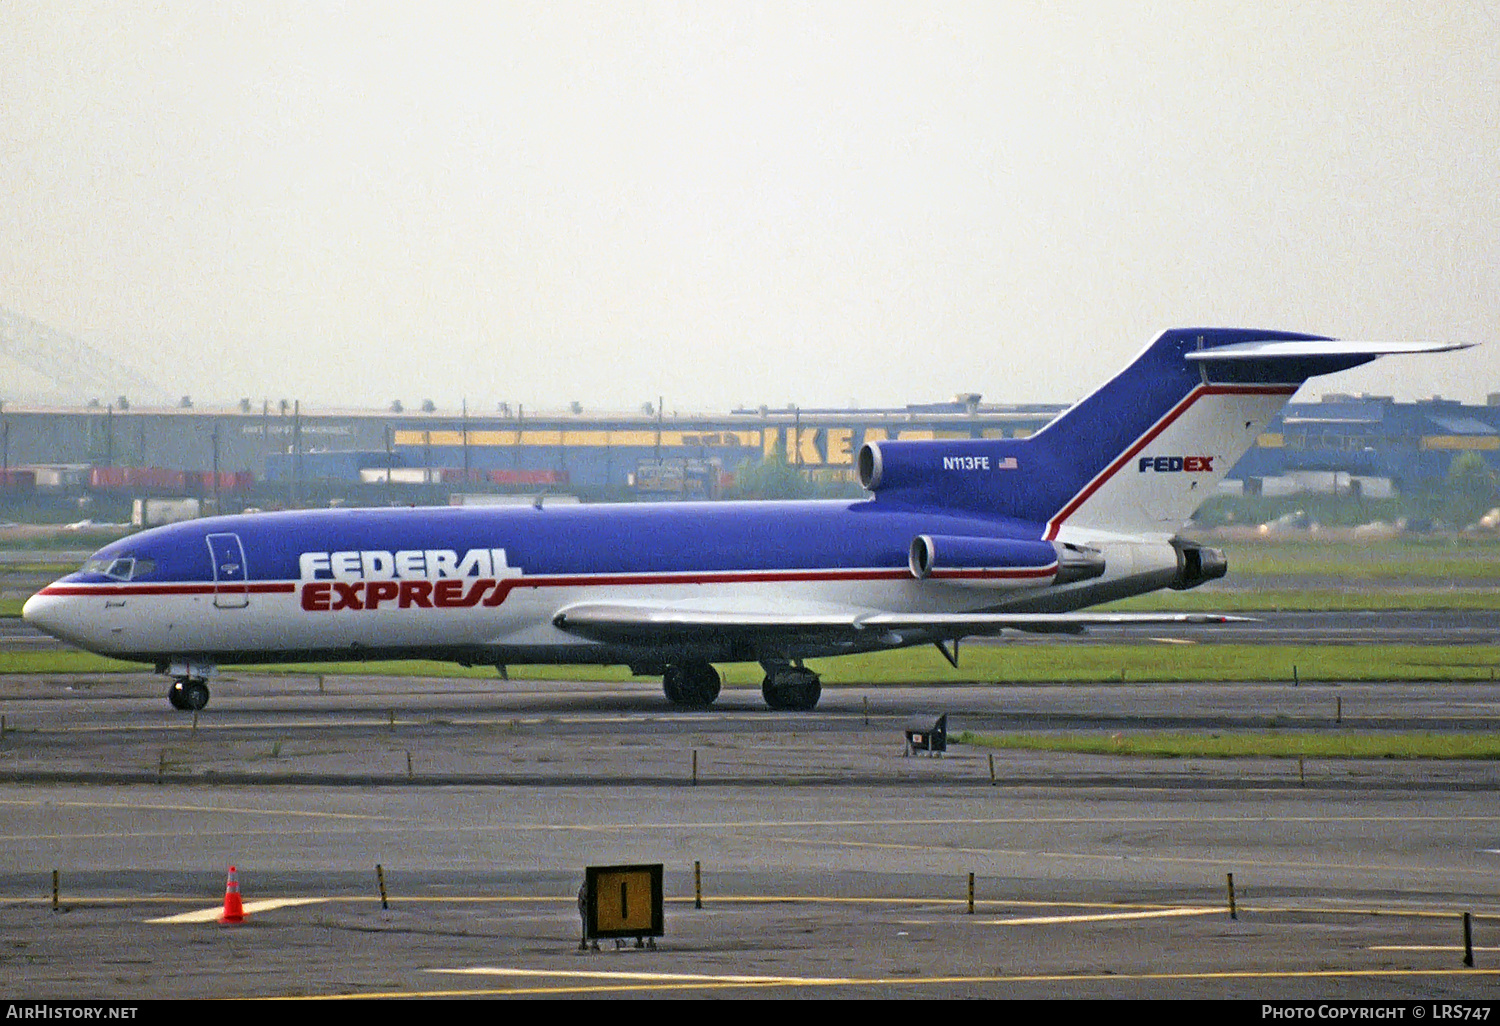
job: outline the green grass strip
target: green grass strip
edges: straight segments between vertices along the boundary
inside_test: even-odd
[[[22,574],[55,578],[62,577],[79,569],[79,564],[72,562],[13,562],[9,563],[0,563],[0,579],[12,574]]]
[[[1294,673],[1302,682],[1323,681],[1493,680],[1500,663],[1500,646],[1347,645],[1317,646],[1157,644],[1092,645],[1062,641],[1045,644],[961,645],[961,668],[954,669],[931,647],[808,661],[828,685],[960,683],[1130,683],[1292,680]],[[494,667],[463,668],[451,663],[375,661],[223,668],[230,672],[305,674],[361,674],[389,676],[494,679]],[[146,667],[73,651],[0,653],[0,673],[78,673],[139,672]],[[522,679],[620,681],[632,679],[626,667],[561,666],[511,666],[510,676]],[[763,673],[756,664],[720,664],[726,686],[759,686]]]
[[[1398,578],[1408,576],[1463,578],[1500,576],[1500,538],[1467,539],[1443,538],[1421,541],[1405,539],[1374,539],[1358,542],[1326,542],[1313,539],[1267,542],[1229,540],[1219,543],[1227,554],[1232,575],[1266,574],[1327,576],[1369,580]]]
[[[1118,601],[1097,607],[1098,611],[1158,612],[1163,611],[1242,613],[1271,612],[1342,612],[1411,610],[1424,611],[1450,610],[1473,611],[1500,611],[1500,590],[1483,588],[1459,590],[1381,588],[1374,590],[1240,590],[1209,592],[1161,592]]]
[[[151,668],[142,664],[125,662],[75,650],[56,650],[35,652],[0,652],[0,673],[16,674],[111,673],[138,672]]]
[[[965,731],[951,740],[957,743],[992,748],[1157,758],[1205,757],[1210,758],[1423,759],[1500,759],[1500,738],[1483,735],[1436,733],[1254,732],[1214,734],[1186,734],[1166,733],[1093,735],[1057,734],[980,735]]]
[[[1078,644],[1062,641],[1046,644],[963,645],[960,649],[960,669],[952,669],[932,647],[813,661],[827,684],[956,682],[1035,683],[1070,682],[1176,682],[1293,680],[1318,681],[1492,680],[1500,660],[1500,646],[1345,645],[1315,646],[1146,643],[1113,645]]]

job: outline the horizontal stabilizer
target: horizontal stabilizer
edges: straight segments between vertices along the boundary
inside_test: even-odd
[[[1241,342],[1184,353],[1184,358],[1189,361],[1305,360],[1311,358],[1344,357],[1376,357],[1386,355],[1423,354],[1444,352],[1471,348],[1475,343],[1453,343],[1406,341],[1365,341],[1330,339],[1311,340],[1273,340]]]

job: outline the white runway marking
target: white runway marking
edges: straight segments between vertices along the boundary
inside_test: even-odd
[[[175,812],[216,813],[237,816],[257,815],[357,820],[390,819],[385,816],[290,809],[260,809],[241,805],[227,806],[151,803],[56,801],[45,799],[0,799],[0,806],[30,806],[39,808],[116,809]]]
[[[202,909],[170,916],[150,919],[143,922],[154,924],[177,924],[211,922],[217,920],[223,913],[222,904],[206,909]],[[282,898],[280,899],[266,899],[243,902],[243,909],[246,916],[281,908],[321,903],[324,899],[318,898]]]

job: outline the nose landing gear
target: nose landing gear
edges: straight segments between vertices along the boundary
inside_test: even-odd
[[[210,693],[206,680],[216,672],[215,664],[200,659],[182,659],[157,664],[156,671],[172,678],[167,697],[173,708],[182,711],[197,711],[206,707],[210,699]]]
[[[206,683],[201,679],[180,678],[175,679],[168,692],[168,699],[173,708],[184,711],[195,711],[205,708],[210,699],[210,692]]]

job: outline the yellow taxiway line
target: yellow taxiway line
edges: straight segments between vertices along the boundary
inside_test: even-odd
[[[1199,907],[1195,908],[1172,908],[1149,911],[1141,911],[1080,915],[1048,916],[1013,918],[984,921],[988,925],[1008,926],[1029,925],[1045,925],[1132,920],[1209,915],[1224,915],[1227,911],[1222,907]]]
[[[1241,980],[1269,981],[1301,979],[1406,979],[1463,977],[1493,981],[1500,969],[1417,969],[1224,971],[1193,973],[1112,973],[906,977],[816,977],[673,974],[533,970],[477,967],[465,969],[428,970],[437,973],[506,976],[522,979],[592,980],[598,982],[540,986],[374,992],[325,995],[287,995],[288,1000],[367,1000],[371,999],[488,997],[748,989],[849,987],[853,988],[967,986],[1043,983],[1206,982]]]

